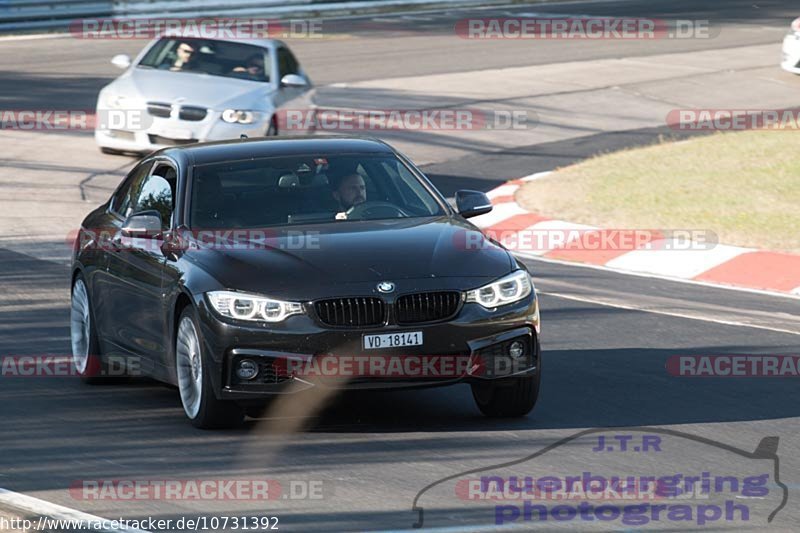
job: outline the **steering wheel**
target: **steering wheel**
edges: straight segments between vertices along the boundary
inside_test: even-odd
[[[410,215],[394,204],[384,201],[366,201],[351,207],[346,213],[348,219],[359,218],[363,219],[368,215],[373,215],[368,218],[398,218],[407,217]]]

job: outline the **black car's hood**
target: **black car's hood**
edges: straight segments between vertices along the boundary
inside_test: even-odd
[[[258,240],[240,238],[223,244],[204,245],[187,253],[189,259],[215,278],[224,288],[298,298],[316,298],[327,295],[346,294],[355,286],[390,281],[398,284],[398,290],[440,286],[451,288],[467,284],[463,289],[485,280],[495,279],[511,271],[513,263],[508,251],[484,238],[471,224],[451,217],[439,217],[363,222],[343,222],[335,224],[299,226],[268,233],[267,246],[260,245]]]

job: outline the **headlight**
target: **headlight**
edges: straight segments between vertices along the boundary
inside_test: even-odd
[[[487,308],[493,308],[522,300],[530,294],[533,289],[533,285],[527,272],[519,270],[497,281],[491,283],[479,288],[468,291],[466,297],[466,302],[470,302],[477,303]]]
[[[125,103],[126,97],[115,94],[111,92],[107,92],[101,100],[103,104],[106,109],[117,109],[122,107]]]
[[[249,294],[229,291],[212,291],[206,293],[209,301],[217,312],[226,317],[242,320],[251,321],[279,322],[292,315],[303,313],[302,303],[286,302]]]
[[[221,119],[228,123],[250,124],[256,121],[260,116],[258,112],[243,110],[227,109],[222,112]]]

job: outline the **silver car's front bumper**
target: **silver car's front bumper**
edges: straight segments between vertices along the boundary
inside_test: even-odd
[[[268,130],[271,117],[265,114],[262,119],[249,124],[228,123],[222,120],[220,112],[209,110],[205,118],[199,121],[190,121],[172,117],[168,118],[148,117],[147,124],[143,125],[140,121],[131,121],[118,127],[104,125],[99,123],[95,130],[95,141],[99,147],[122,151],[139,152],[148,152],[166,147],[195,142],[236,139],[244,135],[251,137],[264,136]],[[98,111],[98,117],[102,114]]]

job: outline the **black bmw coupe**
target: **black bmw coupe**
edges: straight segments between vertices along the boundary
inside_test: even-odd
[[[491,211],[489,198],[477,191],[458,191],[454,209],[409,160],[381,141],[365,138],[313,137],[288,139],[255,139],[174,147],[155,152],[136,165],[108,200],[85,218],[75,243],[71,274],[71,340],[75,371],[89,383],[122,373],[144,375],[178,386],[185,414],[198,428],[238,425],[251,405],[310,387],[361,388],[398,388],[470,383],[478,408],[488,416],[523,416],[535,406],[540,383],[539,314],[536,292],[526,267],[465,219]]]

